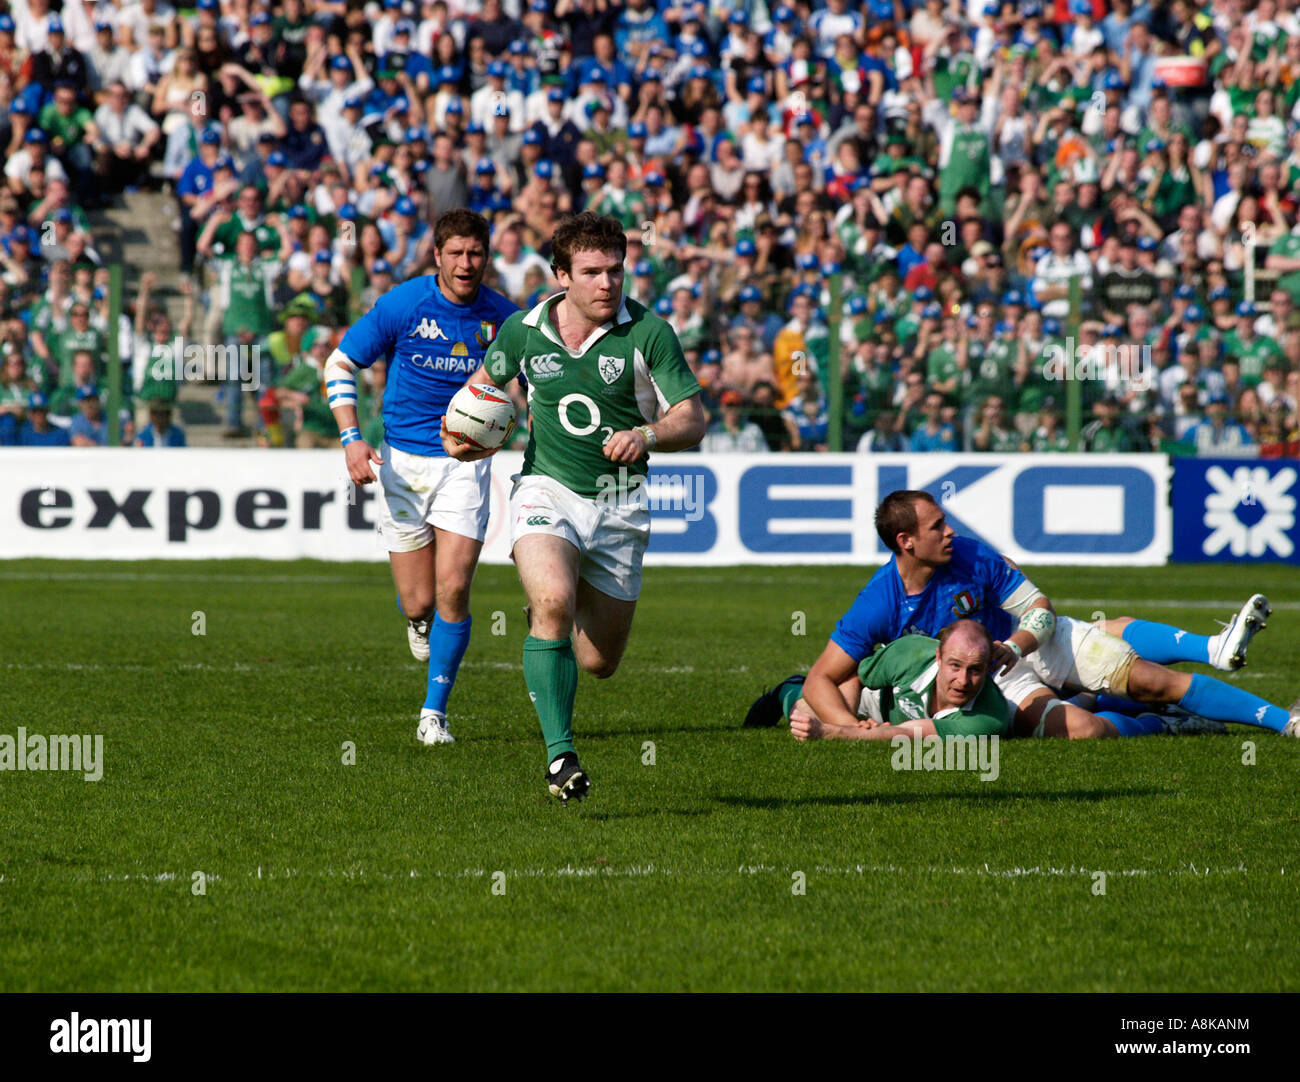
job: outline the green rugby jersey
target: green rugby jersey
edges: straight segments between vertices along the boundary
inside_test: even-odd
[[[528,399],[532,423],[522,474],[549,476],[587,499],[626,488],[628,482],[647,473],[647,459],[620,468],[603,455],[603,444],[614,434],[654,420],[659,412],[700,392],[700,387],[688,366],[672,326],[638,302],[625,298],[615,318],[599,327],[575,352],[565,346],[551,319],[553,304],[565,295],[558,292],[528,311],[515,312],[501,326],[485,359],[487,375],[502,387],[521,372],[528,381]]]
[[[929,703],[938,675],[937,639],[911,633],[875,651],[859,663],[859,676],[865,688],[880,692],[878,720],[894,725],[931,716]],[[1012,710],[990,675],[972,701],[962,708],[951,707],[936,713],[932,719],[939,736],[1010,735]]]

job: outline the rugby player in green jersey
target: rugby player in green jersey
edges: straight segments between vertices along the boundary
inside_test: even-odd
[[[649,538],[650,515],[645,485],[648,452],[682,451],[701,442],[707,424],[698,386],[670,324],[623,294],[626,236],[618,220],[586,212],[564,221],[553,237],[553,270],[562,291],[504,321],[475,379],[504,388],[521,373],[527,378],[531,429],[522,472],[515,480],[510,502],[512,555],[529,603],[530,631],[523,648],[524,677],[547,743],[549,791],[563,802],[584,797],[591,783],[572,746],[572,717],[579,667],[600,679],[614,675],[625,649],[640,591],[642,558]],[[443,445],[453,457],[468,459],[486,455],[452,439],[443,426]]]
[[[899,736],[914,737],[1010,736],[1012,710],[989,674],[993,645],[989,632],[979,621],[962,619],[942,628],[937,638],[907,634],[864,658],[857,669],[861,688],[857,709],[859,720],[854,726],[823,722],[804,707],[796,707],[790,714],[791,732],[798,739],[888,740]]]

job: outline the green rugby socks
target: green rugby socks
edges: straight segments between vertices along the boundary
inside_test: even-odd
[[[565,752],[573,752],[572,735],[572,718],[577,685],[578,667],[570,639],[544,640],[529,635],[524,641],[523,666],[525,681],[537,712],[547,746],[548,762]]]

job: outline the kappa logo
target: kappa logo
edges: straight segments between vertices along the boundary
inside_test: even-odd
[[[530,377],[535,383],[563,376],[563,369],[560,363],[560,355],[557,351],[549,354],[535,356],[528,359],[527,364]]]
[[[625,363],[625,358],[606,355],[600,355],[598,359],[598,370],[605,383],[611,385],[617,381],[624,371]]]
[[[412,331],[408,337],[419,337],[436,340],[436,339],[449,340],[447,335],[440,328],[436,320],[423,317],[416,329]]]

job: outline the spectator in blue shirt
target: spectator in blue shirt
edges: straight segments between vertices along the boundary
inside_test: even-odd
[[[199,199],[210,194],[213,188],[215,167],[220,155],[221,134],[214,128],[208,128],[201,133],[198,139],[198,156],[190,161],[181,174],[176,185],[176,195],[180,204],[181,229],[180,233],[181,271],[185,274],[192,273],[196,250],[196,243],[201,224],[192,217],[190,213]]]
[[[282,142],[281,147],[290,168],[313,172],[317,170],[329,153],[326,135],[320,125],[315,122],[311,105],[304,99],[297,99],[291,104],[289,110],[290,127]]]
[[[1199,456],[1216,456],[1233,457],[1253,453],[1254,440],[1244,426],[1228,417],[1229,399],[1224,392],[1211,393],[1206,409],[1206,418],[1189,428],[1182,441],[1191,444]]]
[[[648,47],[651,42],[666,42],[670,33],[667,23],[650,0],[630,0],[620,15],[615,28],[614,39],[618,53],[623,56],[631,55],[630,45],[636,50],[643,46]]]
[[[52,425],[49,420],[49,403],[45,395],[37,393],[30,396],[28,407],[28,419],[21,428],[18,445],[26,447],[59,446],[70,446],[70,439],[68,430]]]
[[[944,405],[944,397],[941,393],[932,391],[926,395],[923,404],[924,423],[913,432],[910,442],[910,450],[914,452],[955,452],[959,450],[956,433],[954,426],[942,420],[942,412]]]
[[[784,412],[788,427],[792,425],[799,438],[793,450],[823,452],[828,450],[829,417],[818,379],[814,372],[806,367],[797,377],[797,393]]]
[[[150,423],[144,427],[135,440],[136,447],[187,447],[187,440],[184,430],[171,423],[172,409],[170,404],[164,400],[156,400],[149,403],[149,413]]]
[[[69,430],[71,445],[79,447],[91,447],[106,445],[106,430],[98,390],[92,386],[85,386],[77,388],[76,397],[80,412],[73,417]]]

